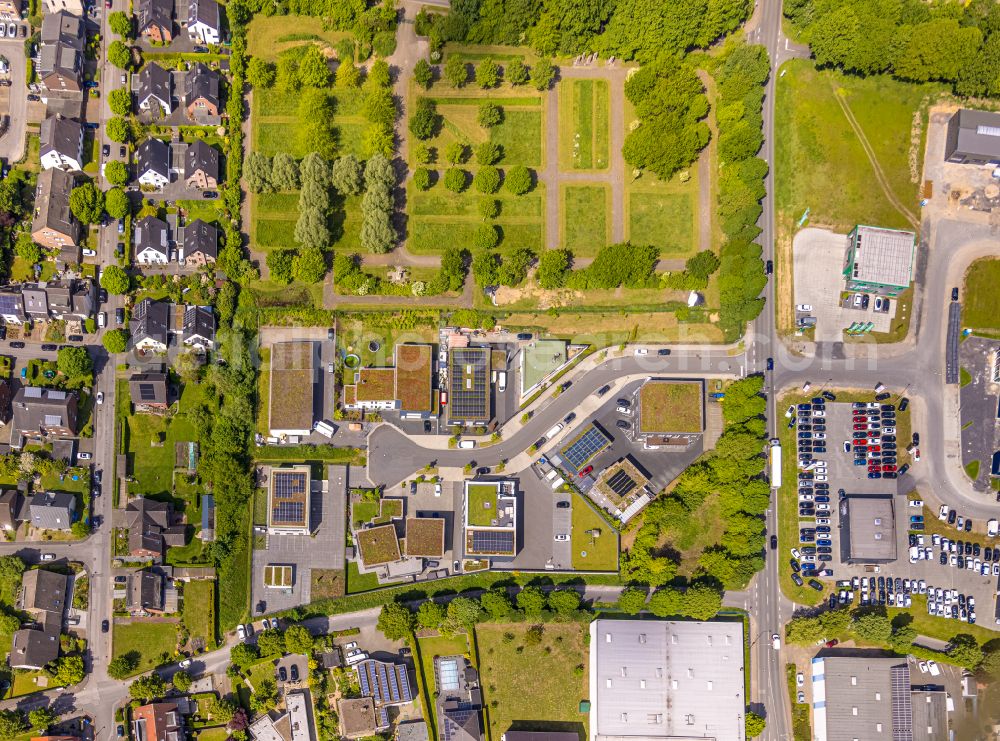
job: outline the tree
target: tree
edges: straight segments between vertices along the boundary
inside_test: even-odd
[[[433,72],[432,68],[426,59],[420,59],[415,65],[413,73],[413,77],[416,83],[425,89],[429,89],[433,81]]]
[[[476,80],[480,87],[484,89],[494,88],[500,83],[500,67],[490,58],[486,58],[476,67]]]
[[[570,254],[568,250],[562,249],[544,250],[539,259],[539,264],[535,275],[540,287],[550,290],[564,286],[570,260]]]
[[[715,616],[722,605],[722,592],[706,584],[695,584],[685,591],[683,601],[683,614],[698,620],[707,620]]]
[[[892,627],[890,619],[883,613],[875,611],[865,611],[857,610],[853,612],[850,628],[853,633],[866,642],[882,645],[887,644],[892,633]]]
[[[20,620],[17,616],[5,613],[0,614],[0,632],[7,634],[12,634],[20,628]]]
[[[408,127],[411,133],[417,138],[423,140],[432,138],[440,127],[441,117],[436,111],[436,107],[433,100],[426,98],[418,98],[415,110],[409,121]]]
[[[550,87],[555,75],[556,70],[550,59],[543,57],[537,61],[531,71],[531,79],[532,83],[537,90],[542,91],[546,90]]]
[[[449,55],[446,60],[443,71],[444,76],[453,87],[460,88],[464,86],[468,79],[468,71],[465,63],[457,55]]]
[[[544,609],[546,604],[546,599],[544,594],[537,586],[525,586],[517,595],[516,600],[518,606],[527,616],[532,617],[540,616]]]
[[[261,714],[268,712],[276,706],[278,699],[277,689],[274,680],[270,678],[265,678],[258,683],[253,694],[250,699],[250,705],[251,709],[254,713]]]
[[[398,602],[391,602],[383,605],[377,623],[377,627],[388,640],[395,641],[410,637],[414,629],[415,621],[413,613],[404,605]]]
[[[497,285],[499,281],[499,256],[495,253],[486,248],[477,248],[473,255],[471,266],[474,279],[477,284],[484,287]]]
[[[164,680],[154,672],[139,678],[132,683],[129,688],[130,695],[134,699],[147,702],[155,698],[160,697],[165,693],[166,687]]]
[[[979,671],[983,673],[987,678],[993,679],[1000,678],[1000,645],[996,645],[993,641],[985,645],[992,646],[991,650],[985,652],[979,666]]]
[[[259,652],[254,646],[244,643],[240,643],[232,648],[230,658],[231,662],[239,668],[245,668],[256,662],[259,657]]]
[[[429,600],[422,603],[418,609],[416,616],[417,623],[421,628],[430,629],[437,629],[444,622],[446,615],[445,608],[437,603]]]
[[[473,244],[479,250],[491,250],[496,247],[500,240],[500,235],[497,227],[492,224],[482,224],[476,227],[473,237]]]
[[[297,134],[298,143],[301,151],[316,152],[330,160],[337,154],[337,134],[333,119],[335,112],[334,99],[325,89],[310,87],[300,92],[297,112],[299,123]]]
[[[113,329],[105,332],[102,338],[102,343],[107,352],[114,354],[124,352],[127,348],[129,336],[128,332],[123,329]]]
[[[509,83],[514,86],[519,86],[528,82],[529,76],[528,70],[522,59],[518,57],[506,65],[504,72],[504,76]]]
[[[762,734],[766,726],[766,722],[764,718],[752,711],[748,711],[745,717],[745,731],[748,738],[756,737]]]
[[[12,739],[27,729],[24,716],[19,710],[0,710],[0,738],[7,739]]]
[[[484,220],[489,219],[494,219],[500,214],[500,201],[494,198],[483,197],[479,199],[477,207],[480,215]]]
[[[429,146],[421,142],[417,142],[413,149],[413,157],[418,164],[425,165],[430,164],[436,159],[436,149]]]
[[[679,615],[683,615],[683,596],[679,591],[673,588],[668,587],[655,590],[650,598],[647,606],[648,610],[656,616],[661,618]]]
[[[74,215],[81,223],[90,224],[100,222],[104,209],[104,195],[90,180],[72,189],[69,200],[70,208]]]
[[[293,625],[286,630],[284,635],[286,652],[292,653],[304,654],[308,656],[311,654],[313,646],[313,638],[308,629],[301,625]]]
[[[29,711],[28,718],[29,725],[36,730],[43,730],[53,723],[57,718],[56,714],[48,707],[39,707]]]
[[[301,85],[314,88],[324,88],[329,86],[330,80],[330,69],[327,61],[318,47],[311,44],[306,46],[300,57],[298,65],[298,77]]]
[[[262,656],[271,656],[283,653],[286,645],[285,638],[281,632],[277,630],[265,630],[258,635],[257,640],[257,647]]]
[[[485,128],[492,128],[502,123],[504,115],[501,107],[495,103],[491,102],[485,102],[480,105],[477,118],[479,125]]]
[[[571,589],[559,589],[549,593],[547,602],[549,608],[558,614],[566,616],[576,612],[580,607],[581,600],[579,594],[575,591]]]
[[[503,257],[498,274],[499,284],[510,287],[518,285],[525,280],[529,268],[534,258],[534,254],[527,248],[519,245],[511,250]]]
[[[448,621],[454,625],[461,626],[467,630],[470,630],[481,620],[483,612],[479,602],[473,599],[465,597],[456,597],[448,603],[447,610]]]
[[[360,237],[362,245],[369,251],[375,254],[383,254],[391,250],[397,238],[397,234],[390,221],[390,213],[388,209],[381,210],[372,208],[365,210],[363,205],[363,219]],[[366,192],[367,197],[372,191]]]
[[[388,88],[391,84],[391,72],[388,63],[383,59],[379,59],[374,62],[368,72],[367,82],[371,85],[383,88]]]
[[[325,256],[319,248],[314,246],[309,246],[300,250],[293,260],[293,272],[297,280],[307,283],[316,283],[322,280],[327,268]]]
[[[501,182],[500,174],[496,167],[489,165],[481,167],[474,176],[474,185],[479,192],[486,194],[494,194],[499,190]]]
[[[371,188],[377,184],[381,185],[386,188],[392,188],[395,184],[395,173],[391,163],[387,157],[381,156],[370,157],[364,168],[364,180],[366,188]]]
[[[485,592],[481,597],[480,602],[481,606],[491,620],[498,621],[502,621],[508,618],[513,610],[513,605],[507,592],[501,589],[496,589]]]
[[[10,555],[0,556],[0,587],[4,592],[14,594],[20,586],[23,574],[26,568],[24,562],[18,556]]]
[[[295,253],[293,250],[285,250],[277,249],[269,252],[266,257],[266,262],[268,269],[270,278],[276,282],[282,284],[286,284],[290,283],[293,277],[293,260]]]
[[[336,72],[336,87],[340,89],[355,89],[361,86],[361,75],[359,69],[349,60],[344,60],[339,63]]]
[[[32,240],[30,233],[26,232],[22,232],[18,237],[15,249],[15,253],[30,264],[38,263],[42,258],[42,252],[41,247]]]
[[[174,688],[180,692],[187,692],[191,685],[193,680],[187,672],[181,670],[174,673],[171,679]]]
[[[271,171],[269,177],[270,183],[276,191],[290,191],[298,189],[300,185],[298,163],[288,152],[279,152],[274,157],[271,164]]]
[[[112,294],[121,295],[127,293],[130,289],[130,278],[124,269],[116,265],[110,265],[105,267],[101,274],[100,283],[102,287]]]
[[[467,158],[468,148],[463,142],[452,142],[445,148],[445,160],[450,163],[455,165],[464,163]]]
[[[129,69],[132,63],[132,53],[130,47],[120,40],[115,40],[108,46],[107,53],[107,59],[111,64],[120,69],[125,70]]]
[[[459,193],[466,189],[467,176],[466,172],[460,168],[453,167],[448,169],[445,174],[444,183],[446,188],[455,193]]]
[[[273,87],[276,80],[276,69],[274,64],[258,57],[252,57],[247,64],[246,80],[255,90],[261,90]]]
[[[93,369],[92,360],[86,349],[81,346],[66,346],[59,349],[57,356],[57,365],[59,372],[73,379],[92,375]]]
[[[420,190],[425,191],[429,189],[432,183],[430,171],[426,168],[421,167],[416,169],[414,172],[413,179],[414,185]]]
[[[233,719],[238,707],[234,701],[228,698],[221,698],[213,697],[209,703],[208,712],[212,719],[227,724]]]
[[[113,117],[107,123],[105,129],[106,134],[111,141],[118,143],[124,143],[130,139],[130,127],[127,120],[121,117]]]
[[[507,170],[504,183],[505,188],[514,195],[523,195],[531,190],[533,186],[533,181],[531,173],[526,167],[518,165]]]
[[[132,96],[130,90],[125,87],[120,87],[112,90],[108,95],[108,101],[111,112],[118,116],[126,116],[130,115],[132,107]]]
[[[114,11],[108,17],[109,26],[112,32],[126,39],[131,38],[133,34],[133,27],[131,19],[125,12],[119,11]]]
[[[300,205],[300,212],[294,230],[294,237],[303,247],[313,249],[325,249],[332,240],[327,214],[321,208]],[[300,197],[300,204],[305,199]],[[303,194],[307,193],[304,188]]]
[[[636,615],[645,607],[647,596],[646,590],[635,587],[626,587],[619,595],[617,602],[617,606],[618,610],[630,615]]]
[[[482,166],[490,166],[494,165],[502,159],[503,152],[501,146],[491,141],[485,141],[476,146],[475,155],[477,163]]]
[[[130,213],[130,202],[124,191],[118,187],[113,187],[105,193],[105,209],[112,218],[120,220],[124,220]],[[116,161],[107,165],[106,171],[111,169],[110,164],[122,164]]]
[[[977,667],[983,661],[983,651],[974,637],[968,634],[959,634],[952,637],[950,641],[946,652],[948,656],[953,662],[958,664],[971,670]]]
[[[330,173],[331,185],[340,193],[344,195],[355,195],[360,194],[365,184],[362,176],[363,170],[362,165],[353,154],[347,154],[336,159],[333,163]]]

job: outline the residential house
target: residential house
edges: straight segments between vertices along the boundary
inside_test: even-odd
[[[11,446],[18,449],[22,447],[25,439],[35,441],[42,441],[50,438],[73,437],[76,433],[78,401],[76,392],[28,386],[22,386],[16,392],[12,405],[12,431]]]
[[[147,568],[133,573],[129,576],[126,602],[126,606],[130,613],[135,614],[149,613],[151,614],[162,613],[164,608],[164,576]]]
[[[167,374],[159,372],[133,374],[129,380],[130,397],[134,408],[136,412],[154,412],[165,411],[168,407],[168,391]]]
[[[212,224],[196,219],[184,227],[182,255],[182,262],[187,266],[202,266],[216,263],[218,253],[219,231],[217,227]]]
[[[97,286],[91,279],[67,279],[38,284],[38,288],[44,291],[47,299],[49,318],[62,320],[69,319],[76,319],[85,320],[94,314],[97,304]]]
[[[84,12],[84,0],[43,0],[44,14],[55,14],[61,12],[67,12],[77,16],[82,16]]]
[[[150,558],[161,562],[170,546],[183,546],[185,542],[185,525],[173,523],[173,508],[169,503],[156,501],[140,497],[129,502],[126,508],[125,519],[128,532],[128,547],[129,555],[140,558]]]
[[[23,305],[27,318],[32,321],[42,320],[46,320],[50,317],[49,310],[48,295],[45,284],[26,284],[22,286]]]
[[[189,37],[192,41],[200,42],[204,44],[220,44],[221,18],[220,7],[216,0],[189,0],[187,29]]]
[[[83,171],[83,155],[84,127],[80,122],[57,114],[49,116],[40,124],[40,162],[43,169],[57,168],[68,171]]]
[[[220,82],[218,73],[209,69],[205,64],[198,62],[187,73],[184,80],[185,88],[184,104],[189,118],[193,118],[219,115],[220,102]]]
[[[79,255],[78,244],[81,232],[80,224],[73,215],[69,205],[70,193],[74,185],[74,175],[59,169],[47,169],[38,175],[32,224],[32,238],[37,244],[50,249],[72,248]]]
[[[0,528],[6,531],[12,531],[17,529],[24,518],[23,511],[25,500],[21,491],[17,489],[6,489],[0,493]]]
[[[139,145],[136,153],[138,182],[143,185],[159,189],[170,183],[170,167],[171,157],[169,144],[159,139],[150,138]]]
[[[183,720],[176,703],[166,702],[159,702],[138,707],[132,711],[132,738],[136,741],[183,741],[186,737]]]
[[[157,44],[169,44],[173,38],[173,12],[174,4],[173,0],[139,0],[137,16],[139,33],[144,37]]]
[[[83,63],[86,38],[85,24],[81,14],[74,14],[61,10],[43,16],[40,39],[41,43],[38,66],[38,76],[41,84],[47,91],[78,92],[82,90]]]
[[[150,111],[158,107],[165,117],[173,111],[172,96],[172,76],[170,72],[164,69],[154,62],[149,62],[139,73],[138,105],[141,110]]]
[[[184,172],[186,185],[190,188],[206,189],[218,187],[220,171],[219,151],[200,140],[196,140],[188,146],[185,155],[185,168]]]
[[[0,19],[7,20],[20,20],[21,6],[22,6],[21,0],[0,0]]]
[[[201,354],[213,349],[216,327],[215,318],[211,306],[186,306],[183,317],[182,334],[183,344]]]
[[[58,658],[60,645],[58,630],[54,632],[30,629],[20,629],[13,634],[11,650],[8,656],[8,663],[12,669],[40,670]]]
[[[131,325],[133,343],[136,348],[144,351],[165,352],[167,348],[170,306],[165,302],[154,301],[147,298],[139,302],[134,308]]]
[[[73,524],[76,507],[76,498],[72,493],[57,491],[47,491],[34,494],[28,504],[28,508],[31,525],[39,530],[69,530]]]
[[[14,633],[9,660],[11,668],[39,670],[59,657],[59,643],[63,614],[66,608],[69,580],[65,575],[43,569],[33,569],[24,573],[22,580],[22,587],[17,602],[17,608],[30,614],[37,626],[19,630]]]
[[[134,240],[136,261],[142,265],[163,265],[168,263],[170,251],[169,240],[169,228],[166,222],[152,216],[148,216],[139,220],[135,228]]]
[[[0,317],[5,323],[19,325],[23,323],[26,319],[21,286],[17,285],[0,287]]]
[[[11,397],[11,387],[10,382],[5,379],[0,379],[0,426],[5,425],[10,421],[12,416]]]

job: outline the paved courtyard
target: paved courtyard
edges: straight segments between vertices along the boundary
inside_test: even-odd
[[[984,491],[989,489],[992,457],[1000,447],[1000,434],[997,423],[1000,416],[1000,384],[993,382],[993,364],[996,353],[1000,351],[1000,342],[983,338],[970,337],[959,344],[960,366],[970,374],[971,382],[961,388],[962,456],[963,467],[978,460],[979,468],[975,483],[976,490]]]

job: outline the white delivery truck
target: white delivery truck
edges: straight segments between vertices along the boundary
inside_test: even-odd
[[[551,439],[557,434],[564,428],[564,423],[558,423],[548,430],[545,435],[545,439]]]
[[[335,432],[335,428],[330,424],[324,421],[320,421],[315,424],[314,430],[318,433],[328,438],[332,438]]]

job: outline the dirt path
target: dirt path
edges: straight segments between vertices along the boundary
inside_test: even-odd
[[[256,263],[259,269],[261,280],[269,280],[269,270],[266,263],[266,252],[255,249],[252,231],[252,216],[251,199],[252,195],[244,182],[243,187],[244,195],[240,208],[240,214],[242,229],[246,239],[246,246],[249,252],[251,262]],[[244,104],[246,108],[246,115],[242,125],[243,133],[243,152],[253,152],[252,131],[252,115],[251,117],[253,91],[248,85],[248,91],[244,97]]]
[[[717,146],[718,132],[714,116],[715,105],[710,110],[709,124],[712,134],[709,144],[701,151],[697,164],[698,183],[699,233],[698,238],[699,250],[703,251],[712,249],[712,215],[714,211],[712,201],[712,171],[711,164]],[[709,95],[710,100],[714,100],[714,81],[706,71],[698,69],[697,74]]]
[[[920,225],[918,217],[902,203],[894,193],[870,144],[843,96],[834,88],[833,95],[861,144],[872,167],[877,180],[887,199],[907,220],[916,230]]]
[[[393,89],[400,112],[396,129],[397,155],[401,162],[404,175],[403,182],[410,176],[408,170],[409,136],[407,124],[407,108],[410,83],[416,63],[421,59],[427,59],[429,52],[429,44],[427,39],[418,37],[415,31],[415,18],[422,4],[407,0],[402,3],[400,20],[397,27],[395,51],[387,60],[395,75]]]

